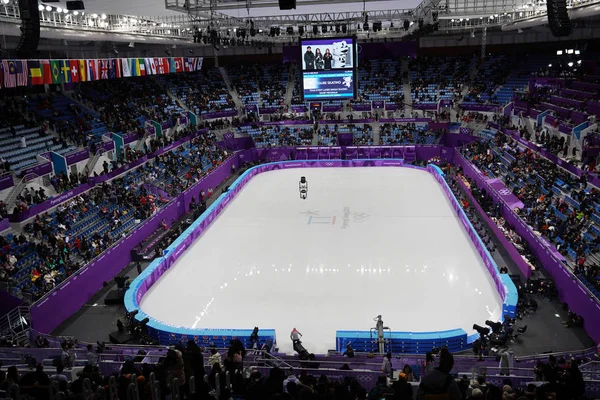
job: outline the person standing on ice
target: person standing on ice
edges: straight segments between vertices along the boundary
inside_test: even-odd
[[[301,199],[305,199],[307,198],[308,188],[308,183],[305,177],[301,177],[299,184],[299,188],[300,196]]]
[[[300,342],[300,337],[301,339],[302,335],[296,328],[293,328],[292,332],[291,330],[290,338],[293,342],[295,345],[295,343]]]

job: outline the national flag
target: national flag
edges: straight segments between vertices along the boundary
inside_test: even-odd
[[[68,60],[61,60],[60,64],[61,70],[61,82],[66,83],[70,83],[71,81],[71,76],[70,61]]]
[[[135,59],[131,59],[131,66],[132,76],[141,76],[139,61],[137,58],[133,58]]]
[[[122,76],[125,77],[132,77],[131,70],[129,62],[129,59],[121,59],[122,71]]]
[[[139,72],[139,76],[146,76],[146,72],[147,73],[145,69],[145,62],[143,58],[139,59],[138,58]]]
[[[116,64],[114,59],[110,59],[109,62],[110,63],[109,76],[110,79],[115,79],[116,77]]]
[[[153,75],[159,74],[157,67],[158,63],[157,64],[158,59],[154,58],[151,58],[150,61],[151,71]]]
[[[78,82],[80,81],[79,68],[79,60],[70,60],[69,62],[70,66],[71,82]]]
[[[176,67],[175,58],[171,57],[167,60],[169,60],[169,72],[171,73],[175,73],[176,71]]]
[[[203,59],[204,58],[201,57],[197,58],[196,69],[198,71],[200,71],[202,69]]]
[[[52,83],[55,84],[62,82],[61,81],[60,75],[61,77],[60,68],[60,64],[59,60],[51,60],[50,62],[52,78]]]
[[[4,79],[3,81],[5,71],[5,67],[3,62],[0,62],[0,89],[3,85]]]
[[[180,73],[184,71],[183,58],[179,57],[177,58],[175,58],[175,71],[176,73]]]
[[[28,86],[29,80],[29,71],[28,67],[27,62],[26,60],[19,60],[15,61],[15,67],[17,86]]]
[[[149,58],[144,58],[143,61],[145,68],[144,68],[146,72],[147,75],[152,75],[151,63],[151,59]]]
[[[40,60],[42,72],[43,80],[43,84],[52,84],[52,72],[50,62],[49,60]]]
[[[87,71],[87,75],[88,81],[94,81],[99,79],[98,68],[98,60],[92,59],[94,60],[87,60],[87,64],[88,66]]]
[[[115,74],[116,78],[121,78],[122,76],[122,70],[121,59],[114,59],[114,63],[111,67],[115,69]]]
[[[79,78],[80,82],[88,81],[87,70],[87,61],[85,60],[79,60]]]
[[[99,66],[100,75],[100,79],[109,79],[109,60],[104,59],[102,60],[98,60]]]
[[[164,73],[166,74],[170,73],[170,66],[169,59],[167,58],[161,58],[163,63]]]
[[[4,62],[3,60],[4,72],[4,87],[7,88],[12,88],[16,87],[16,73],[15,68],[14,61],[10,60],[5,60]]]
[[[183,71],[186,72],[190,72],[192,71],[191,58],[186,58],[188,57],[184,58],[184,66]]]
[[[27,61],[30,75],[30,82],[32,86],[35,85],[41,85],[45,82],[44,81],[43,75],[39,60],[30,60],[32,61]]]

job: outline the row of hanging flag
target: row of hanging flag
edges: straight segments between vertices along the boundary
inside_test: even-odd
[[[195,57],[169,57],[167,58],[131,58],[97,59],[40,60],[1,60],[0,65],[0,87],[9,88],[38,85],[82,82],[129,77],[198,71],[201,70],[203,58]]]

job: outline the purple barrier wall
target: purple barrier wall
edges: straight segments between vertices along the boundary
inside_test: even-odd
[[[260,107],[259,109],[259,113],[262,114],[271,114],[276,113],[279,111],[280,107]]]
[[[110,151],[114,149],[115,147],[114,140],[113,142],[112,139],[109,141],[102,142],[101,147],[103,149],[106,151]]]
[[[225,111],[213,112],[203,113],[201,116],[202,119],[205,120],[221,118],[228,117],[232,117],[237,115],[237,111],[233,110],[229,110],[231,111]]]
[[[10,228],[10,222],[8,218],[2,218],[4,219],[0,220],[0,232],[1,232]]]
[[[569,136],[572,132],[573,127],[570,125],[564,123],[560,123],[559,126],[559,131],[562,133],[569,134]]]
[[[353,111],[371,111],[371,104],[352,104],[351,106]]]
[[[32,217],[40,213],[42,213],[59,204],[79,195],[84,192],[90,189],[94,185],[87,183],[78,186],[74,189],[55,197],[51,198],[44,202],[34,206],[23,212],[9,215],[10,222],[20,222]]]
[[[351,133],[338,133],[338,144],[342,146],[349,146],[353,144],[353,134]]]
[[[501,202],[503,215],[508,224],[528,243],[531,251],[539,260],[555,281],[561,300],[567,304],[571,310],[584,318],[584,327],[589,336],[596,342],[600,342],[600,326],[597,322],[600,318],[600,305],[585,287],[561,261],[564,259],[548,241],[536,235],[530,227],[505,203]],[[466,160],[458,151],[455,157],[455,163],[463,168],[466,175],[474,179],[480,187],[488,187],[479,171]]]
[[[383,118],[378,121],[381,123],[427,123],[431,122],[431,118]]]
[[[490,112],[492,112],[498,109],[498,105],[483,104],[471,103],[462,103],[458,106],[462,109],[466,111]]]
[[[438,106],[438,104],[436,103],[416,103],[418,104],[413,104],[413,109],[426,110],[437,110]]]
[[[0,177],[0,190],[3,190],[14,186],[14,183],[13,178],[11,174],[10,174]]]
[[[582,106],[584,103],[583,101],[557,96],[554,95],[550,97],[550,101],[551,101],[556,104],[578,107]]]
[[[504,249],[505,249],[526,279],[529,279],[531,275],[531,268],[525,261],[513,244],[509,241],[496,224],[484,211],[472,195],[471,191],[461,179],[457,179],[458,184],[463,188],[469,200],[469,203],[473,205],[478,211],[481,217],[485,220]]]
[[[34,166],[26,169],[22,174],[22,176],[24,176],[30,174],[36,174],[37,176],[41,176],[52,172],[52,165],[51,161],[46,163],[41,163]]]
[[[89,158],[89,153],[87,149],[81,149],[83,150],[76,151],[68,154],[64,156],[67,164],[67,166],[69,166],[78,162],[85,160]]]
[[[131,261],[131,250],[155,230],[159,227],[163,218],[168,222],[178,219],[184,215],[193,194],[198,201],[200,189],[206,190],[210,184],[214,188],[231,173],[231,164],[238,165],[237,155],[224,162],[209,175],[175,199],[149,219],[136,228],[128,235],[95,259],[89,264],[78,271],[52,291],[32,305],[31,309],[32,327],[38,331],[45,333],[49,333],[75,312],[102,287],[102,282],[110,280]]]
[[[130,132],[122,135],[125,146],[126,145],[135,141],[138,140],[138,136],[137,132]]]

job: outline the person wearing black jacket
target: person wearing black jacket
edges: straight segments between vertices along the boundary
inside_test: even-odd
[[[315,68],[315,56],[313,52],[312,51],[311,46],[308,46],[304,56],[305,69],[308,70],[314,70]]]
[[[329,49],[327,48],[323,57],[324,63],[324,69],[327,70],[331,70],[332,68],[332,55]]]

